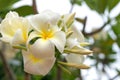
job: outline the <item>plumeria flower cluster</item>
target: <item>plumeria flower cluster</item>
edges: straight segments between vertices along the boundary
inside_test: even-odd
[[[0,25],[0,32],[2,36],[0,39],[0,40],[5,42],[11,45],[11,47],[17,49],[21,49],[22,51],[23,58],[24,64],[24,71],[31,74],[40,75],[46,75],[51,69],[55,63],[58,64],[64,65],[81,69],[84,69],[89,68],[88,66],[83,64],[84,59],[84,55],[86,55],[91,53],[93,52],[83,47],[90,44],[85,42],[84,41],[84,37],[74,24],[74,18],[75,14],[60,15],[51,11],[47,10],[48,11],[44,11],[39,14],[37,14],[33,15],[28,18],[22,17],[19,16],[17,12],[12,12],[10,11],[2,21]],[[64,54],[68,54],[63,58],[67,60],[64,62],[60,61],[59,57],[55,56],[56,55],[62,55]]]

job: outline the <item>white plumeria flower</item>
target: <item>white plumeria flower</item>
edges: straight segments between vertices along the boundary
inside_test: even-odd
[[[71,36],[67,38],[67,45],[70,49],[71,48],[77,45],[81,45],[79,44],[85,41],[85,40],[83,35],[79,29],[74,25],[72,26],[71,27],[71,31],[73,31],[72,35]]]
[[[27,40],[28,30],[30,26],[30,23],[29,25],[28,20],[22,17],[18,17],[20,16],[15,12],[10,12],[6,15],[5,19],[1,22],[0,29],[0,31],[2,35],[2,37],[0,39],[5,42],[9,43],[13,46],[15,46],[19,44],[25,44]]]
[[[57,27],[57,22],[60,16],[57,14],[53,12],[49,11],[45,11],[41,13],[36,15],[31,16],[30,21],[31,24],[34,29],[34,30],[35,31],[31,32],[28,42],[29,45],[28,46],[30,50],[36,58],[37,57],[50,57],[54,55],[55,51],[55,46],[61,53],[63,52],[66,41],[66,37],[64,32],[60,30],[58,26]],[[35,40],[33,44],[30,44],[31,41],[35,39],[35,38],[39,38],[36,40]]]
[[[24,62],[24,71],[31,74],[38,75],[43,75],[43,76],[47,74],[51,69],[53,66],[55,62],[55,57],[53,57],[55,56],[51,57],[47,58],[49,57],[39,58],[35,57],[32,53],[28,51],[26,52],[27,51],[22,51]]]
[[[77,29],[77,27],[73,25],[71,28],[71,30],[73,33],[68,37],[67,42],[67,46],[68,52],[72,52],[70,53],[65,57],[67,61],[67,62],[72,63],[78,64],[82,64],[84,60],[84,56],[82,56],[90,53],[93,52],[89,50],[84,48],[79,44],[84,43],[84,37],[79,29]],[[73,52],[75,53],[72,53]]]

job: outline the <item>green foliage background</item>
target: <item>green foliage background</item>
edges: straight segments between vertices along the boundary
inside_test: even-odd
[[[76,5],[82,6],[84,2],[91,10],[98,12],[97,13],[104,18],[108,19],[107,20],[104,24],[102,29],[98,29],[98,31],[89,33],[87,32],[83,29],[83,33],[87,39],[89,41],[92,37],[93,43],[93,44],[89,46],[90,49],[94,51],[93,55],[87,57],[89,58],[95,62],[91,67],[95,67],[99,72],[99,70],[107,75],[107,68],[111,69],[117,72],[118,73],[114,76],[116,77],[108,77],[108,80],[116,80],[115,78],[119,77],[120,80],[120,68],[112,68],[111,65],[116,62],[116,56],[119,55],[120,57],[120,53],[115,52],[114,48],[113,50],[113,45],[116,44],[120,49],[120,13],[115,17],[114,18],[110,18],[110,14],[117,4],[120,3],[120,0],[69,0],[73,8],[75,4]],[[0,19],[2,20],[5,16],[7,12],[12,11],[17,11],[20,15],[21,16],[27,16],[33,14],[34,14],[33,6],[27,5],[22,6],[15,8],[12,6],[16,3],[20,1],[21,0],[0,0]],[[12,59],[12,61],[8,62],[13,71],[15,76],[16,76],[16,80],[24,80],[25,72],[24,74],[23,68],[23,64],[21,52],[18,52],[15,58]],[[75,80],[77,76],[78,77],[82,80],[87,80],[82,76],[81,75],[81,70],[79,73],[79,70],[75,69],[68,68],[72,73],[72,75],[71,75],[66,72],[62,71],[61,80]],[[56,80],[57,74],[57,66],[56,64],[49,74],[43,77],[44,76],[39,76],[31,75],[31,80]],[[6,74],[4,69],[5,69],[3,65],[1,58],[0,61],[0,80],[9,80],[8,76]],[[108,24],[110,27],[110,28],[106,33],[106,37],[104,40],[101,36],[101,38],[96,38],[93,36],[97,35],[100,35],[100,31],[101,33],[104,29],[105,26],[106,28]],[[80,23],[82,23],[84,28],[85,28],[84,23],[85,23],[85,19],[76,18],[76,20]],[[113,36],[109,34],[112,32],[114,34],[115,38],[111,37]],[[108,12],[108,15],[106,16],[105,12]],[[19,64],[14,63],[15,61],[19,63]],[[100,63],[103,66],[99,67]],[[112,24],[113,22],[114,20],[114,24]],[[103,56],[101,59],[101,55]]]

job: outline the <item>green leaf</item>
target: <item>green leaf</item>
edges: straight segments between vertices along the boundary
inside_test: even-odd
[[[116,69],[117,73],[120,75],[120,70],[118,69]]]
[[[85,1],[89,8],[96,11],[101,14],[103,14],[107,6],[107,0],[85,0]]]
[[[120,13],[117,17],[116,15],[116,19],[120,24]]]
[[[74,5],[74,4],[81,5],[82,0],[70,0],[71,4]]]
[[[32,6],[24,5],[26,6],[23,6],[12,10],[18,12],[20,16],[26,16],[32,14],[34,14]]]
[[[117,37],[116,41],[118,46],[120,47],[120,37]]]
[[[96,6],[97,0],[85,0],[86,3],[90,9],[95,10],[96,10]]]
[[[107,3],[108,0],[97,0],[97,11],[100,13],[104,13],[105,9],[106,9]]]
[[[114,25],[113,25],[112,29],[116,36],[119,37],[120,37],[120,22],[118,22]]]
[[[109,11],[110,11],[118,4],[120,0],[108,0],[108,7]]]
[[[5,10],[9,8],[15,3],[19,1],[20,0],[0,0],[0,11],[1,11]]]
[[[5,15],[10,11],[6,10],[4,11],[0,11],[0,18],[3,18],[1,19],[5,18]]]
[[[118,21],[113,27],[112,25],[112,29],[115,34],[117,38],[116,41],[119,47],[120,47],[120,21],[118,19]]]

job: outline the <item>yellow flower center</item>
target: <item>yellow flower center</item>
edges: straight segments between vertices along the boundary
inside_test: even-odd
[[[42,62],[43,62],[43,60],[38,58],[37,58],[31,54],[29,54],[30,61],[31,59],[33,63]]]
[[[41,37],[46,40],[53,37],[53,31],[50,30],[50,31],[45,32],[45,31],[41,33]]]
[[[28,41],[27,40],[27,33],[24,31],[23,30],[23,34],[24,42]]]

